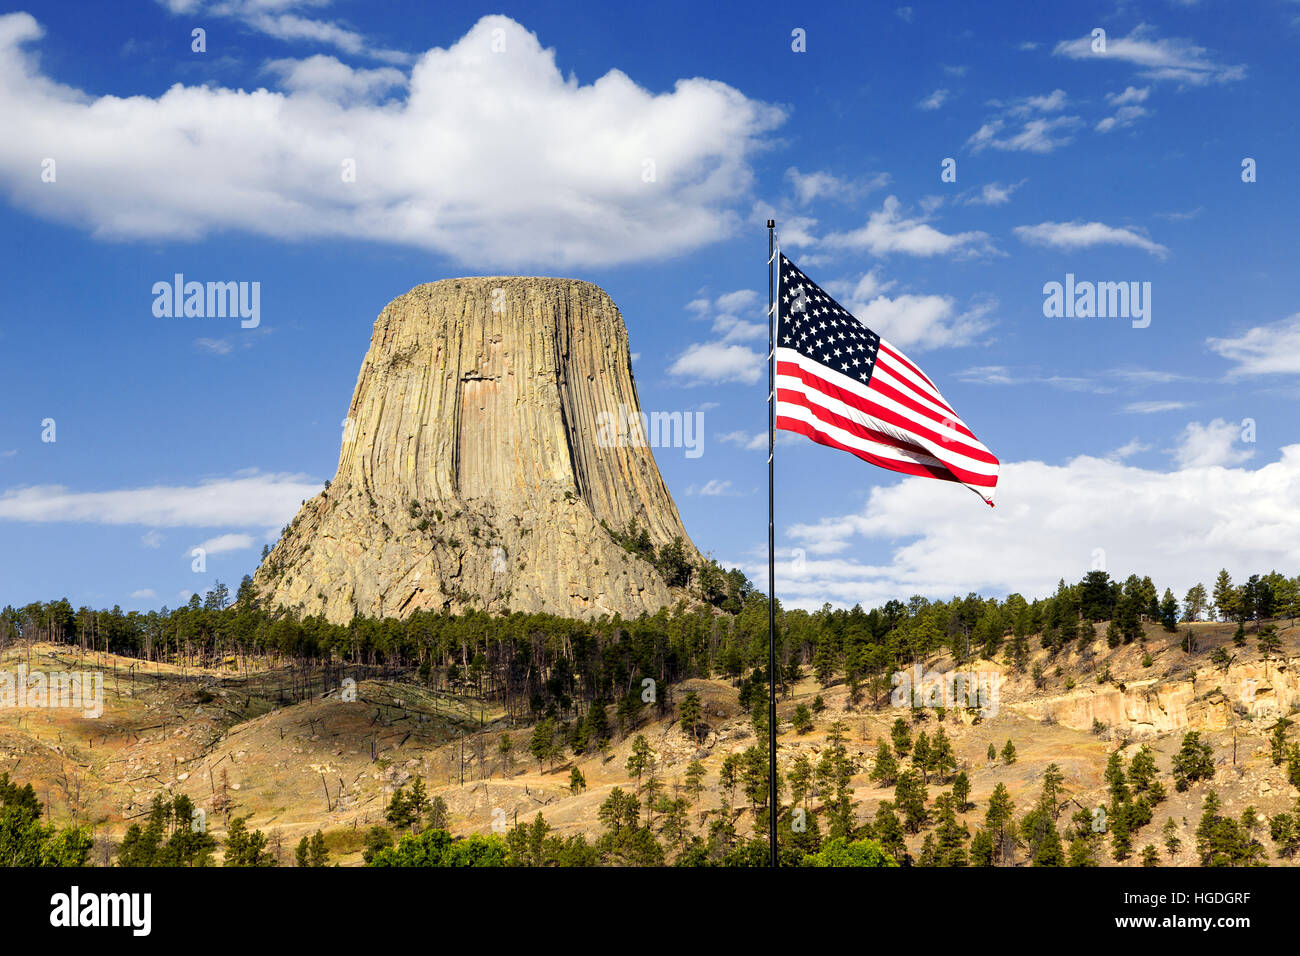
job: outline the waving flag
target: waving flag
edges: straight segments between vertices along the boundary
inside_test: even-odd
[[[1000,464],[948,404],[932,381],[904,354],[851,315],[784,256],[780,254],[775,357],[775,428],[801,433],[819,443],[847,451],[877,466],[901,473],[958,482],[973,490],[992,507]]]

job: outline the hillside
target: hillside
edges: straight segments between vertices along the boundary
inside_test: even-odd
[[[690,831],[705,837],[728,801],[741,838],[754,824],[742,786],[729,796],[718,781],[724,759],[757,743],[738,688],[730,680],[690,679],[669,687],[663,715],[649,707],[639,725],[616,734],[606,750],[539,763],[528,755],[532,726],[509,726],[504,711],[486,702],[435,691],[410,671],[366,674],[350,668],[308,672],[287,667],[186,669],[38,642],[0,653],[0,670],[102,670],[105,709],[98,719],[65,708],[0,709],[0,770],[33,785],[54,820],[94,824],[97,863],[105,862],[129,825],[143,818],[155,794],[184,793],[206,812],[211,832],[221,839],[229,816],[248,816],[285,863],[300,838],[320,828],[336,862],[358,865],[366,828],[382,823],[389,794],[418,775],[447,804],[453,833],[487,833],[543,815],[558,836],[584,833],[593,842],[603,829],[596,812],[614,788],[636,791],[638,780],[625,769],[637,734],[646,737],[667,794],[681,793],[692,760],[705,767],[702,791],[686,813]],[[876,749],[901,714],[914,736],[942,727],[970,784],[970,806],[957,817],[972,833],[983,823],[993,788],[1005,785],[1019,817],[1037,801],[1047,765],[1055,763],[1063,775],[1057,826],[1064,828],[1075,811],[1107,801],[1107,757],[1118,747],[1128,764],[1143,744],[1151,746],[1167,796],[1133,840],[1133,853],[1122,865],[1140,865],[1140,848],[1151,842],[1172,865],[1195,865],[1195,831],[1207,792],[1216,790],[1226,817],[1252,806],[1265,819],[1294,808],[1300,794],[1270,757],[1269,735],[1277,719],[1300,707],[1300,628],[1287,620],[1276,622],[1282,650],[1265,660],[1250,633],[1244,647],[1234,646],[1232,624],[1184,624],[1176,636],[1147,624],[1144,642],[1108,648],[1100,624],[1092,644],[1060,651],[1054,659],[1036,645],[1023,671],[978,658],[966,667],[1001,676],[996,712],[978,719],[972,711],[894,708],[888,699],[849,701],[850,688],[838,678],[825,687],[805,675],[779,703],[781,771],[787,776],[800,753],[816,760],[827,750],[832,725],[841,720],[853,772],[849,783],[857,821],[868,821],[895,790],[872,781]],[[1171,762],[1187,731],[1197,731],[1213,749],[1214,775],[1179,793],[1170,779]],[[676,719],[686,695],[694,692],[703,706],[697,743]],[[807,733],[796,733],[790,723],[800,705],[810,707],[819,696],[824,704]],[[1183,846],[1167,858],[1160,830],[1172,818]],[[1270,840],[1266,821],[1258,834],[1270,864],[1289,864]],[[943,653],[919,662],[927,672],[951,670],[951,658]],[[905,837],[910,855],[918,858],[929,827]],[[1016,761],[988,760],[989,744],[999,751],[1012,740]],[[574,767],[585,777],[586,790],[571,794],[567,785]],[[929,802],[949,788],[930,777]],[[1233,655],[1228,663],[1211,662],[1218,647]],[[1189,653],[1179,643],[1190,630],[1197,646]],[[499,750],[502,734],[511,738],[511,757]],[[341,680],[354,673],[361,676],[354,689]],[[809,808],[821,808],[821,796],[808,797]],[[1107,851],[1098,862],[1115,865]]]

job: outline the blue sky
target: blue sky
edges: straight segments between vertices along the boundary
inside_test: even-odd
[[[545,3],[433,12],[427,4],[270,0],[168,0],[110,9],[99,4],[8,7],[0,17],[0,227],[5,305],[0,331],[0,604],[66,596],[76,604],[152,608],[253,571],[261,548],[335,469],[344,416],[374,318],[389,300],[422,282],[473,274],[559,274],[591,280],[610,292],[628,323],[643,408],[704,413],[704,454],[661,447],[655,457],[700,549],[765,579],[765,418],[765,218],[776,217],[785,253],[924,369],[1004,467],[995,510],[947,483],[903,478],[793,436],[777,447],[779,592],[788,605],[872,603],[910,595],[1041,593],[1098,565],[1121,577],[1135,570],[1179,591],[1218,570],[1296,572],[1300,549],[1300,314],[1294,236],[1300,205],[1289,163],[1300,147],[1294,109],[1300,3],[1148,2],[1071,5],[827,4],[812,12],[756,2],[743,15],[686,4],[629,5],[614,16],[594,5]],[[260,320],[155,317],[152,286],[178,272],[193,280],[259,282]],[[1150,283],[1150,320],[1045,317],[1043,286],[1071,273],[1077,281]],[[207,567],[195,573],[190,550],[203,544]]]

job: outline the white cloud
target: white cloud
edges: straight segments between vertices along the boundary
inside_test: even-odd
[[[760,354],[740,345],[713,342],[694,345],[690,347],[677,358],[669,368],[669,374],[684,380],[686,385],[710,384],[737,382],[744,384],[753,384],[758,381],[763,370],[763,359]]]
[[[827,198],[842,201],[851,201],[877,189],[881,189],[890,182],[889,173],[875,173],[855,181],[841,178],[825,171],[802,173],[796,166],[786,170],[786,178],[790,180],[798,203],[804,205],[820,198]],[[789,217],[780,217],[784,227]]]
[[[910,6],[902,6],[895,9],[895,13],[897,17],[905,22],[910,23],[912,22],[914,14],[913,8]]]
[[[734,493],[731,490],[732,484],[731,480],[723,480],[713,479],[701,486],[692,485],[687,488],[686,495],[711,496],[728,496]]]
[[[1268,325],[1254,327],[1236,337],[1207,339],[1206,345],[1221,356],[1235,363],[1229,374],[1243,375],[1300,374],[1300,312],[1290,317]]]
[[[1241,79],[1245,76],[1245,66],[1221,64],[1209,57],[1207,50],[1187,39],[1175,38],[1159,39],[1150,25],[1140,24],[1125,37],[1108,37],[1105,54],[1093,52],[1091,34],[1072,40],[1059,42],[1053,51],[1054,55],[1095,62],[1120,61],[1140,67],[1140,76],[1155,81],[1173,81],[1188,85],[1229,82]]]
[[[130,592],[129,598],[142,600],[147,599],[154,599],[158,596],[153,589],[147,588]]]
[[[1245,447],[1241,442],[1243,428],[1239,424],[1217,418],[1205,425],[1191,421],[1185,428],[1178,445],[1171,453],[1181,468],[1203,468],[1240,465],[1255,455],[1254,448]]]
[[[982,301],[959,313],[952,297],[932,294],[904,294],[891,298],[880,293],[881,285],[873,272],[864,277],[853,292],[841,300],[841,304],[863,323],[899,348],[918,352],[936,348],[969,345],[994,324],[989,317],[997,304],[992,301]]]
[[[941,88],[936,90],[923,99],[917,104],[919,109],[926,111],[932,111],[941,108],[950,95],[948,90]]]
[[[983,205],[992,206],[1001,205],[1009,202],[1011,195],[1027,181],[1023,179],[1018,182],[1005,185],[996,182],[983,185],[978,193],[966,199],[965,203],[969,205]]]
[[[163,536],[158,530],[151,530],[141,537],[141,542],[142,546],[152,549],[160,548],[163,541]]]
[[[391,67],[372,69],[353,69],[332,56],[318,55],[303,59],[280,59],[268,62],[265,69],[280,78],[280,85],[290,92],[317,95],[334,102],[345,102],[370,100],[395,88],[405,88],[407,77],[401,70]]]
[[[1108,132],[1114,129],[1127,127],[1132,125],[1139,119],[1150,114],[1144,107],[1133,105],[1127,105],[1119,108],[1114,115],[1101,119],[1094,128],[1099,132]]]
[[[1131,229],[1111,226],[1098,222],[1045,222],[1035,225],[1024,225],[1015,227],[1012,232],[1025,243],[1069,250],[1073,250],[1100,245],[1118,245],[1139,248],[1163,259],[1168,253],[1168,248]]]
[[[1038,114],[1056,113],[1064,108],[1068,99],[1067,94],[1059,88],[1048,94],[1024,97],[1010,101],[992,100],[989,104],[1001,111],[987,121],[967,140],[966,145],[976,154],[990,147],[1002,151],[1048,153],[1072,141],[1072,131],[1081,124],[1080,118],[1074,115],[1048,116]]]
[[[720,435],[718,440],[730,444],[734,444],[748,451],[767,450],[769,433],[765,430],[751,434],[744,431],[734,431]],[[796,443],[806,440],[803,436],[784,430],[778,430],[775,435],[775,441],[777,445],[784,445]]]
[[[1064,90],[1058,88],[1045,95],[1032,95],[1007,103],[992,101],[991,105],[1004,107],[1009,115],[1018,116],[1024,116],[1039,112],[1057,112],[1065,107],[1068,97]]]
[[[1194,219],[1200,215],[1203,211],[1203,207],[1197,207],[1188,211],[1177,211],[1162,213],[1154,213],[1155,217],[1169,221],[1186,221]]]
[[[825,601],[848,606],[861,602],[866,607],[915,594],[945,599],[975,591],[987,594],[1021,593],[1030,597],[1050,595],[1059,579],[1080,580],[1101,549],[1111,576],[1122,579],[1131,573],[1150,574],[1160,587],[1170,586],[1179,595],[1197,581],[1209,584],[1221,566],[1238,578],[1275,568],[1286,570],[1300,565],[1300,444],[1283,448],[1280,460],[1255,469],[1196,467],[1165,473],[1094,457],[1079,457],[1059,466],[1034,461],[1003,463],[996,509],[986,508],[965,489],[937,481],[906,479],[872,490],[863,511],[785,530],[785,537],[812,555],[803,573],[795,573],[789,561],[778,562],[778,595],[787,606],[817,608]],[[753,577],[765,571],[765,561],[745,568]],[[878,564],[857,558],[858,554],[879,555]]]
[[[856,230],[830,234],[823,240],[826,246],[837,248],[864,249],[876,256],[899,253],[923,257],[946,255],[965,257],[995,252],[987,234],[979,231],[946,234],[931,226],[924,218],[908,218],[902,214],[900,201],[892,195],[884,200],[881,209],[870,214],[866,225]]]
[[[219,355],[229,355],[233,350],[233,345],[228,339],[198,338],[195,343],[197,347],[212,354]]]
[[[1134,455],[1151,449],[1151,445],[1143,443],[1138,438],[1133,438],[1126,444],[1107,453],[1104,457],[1109,460],[1122,461]]]
[[[1150,92],[1149,87],[1137,88],[1132,86],[1128,86],[1120,93],[1107,94],[1106,98],[1109,103],[1114,106],[1134,105],[1143,103],[1147,100]]]
[[[519,24],[503,16],[484,16],[453,46],[429,50],[411,67],[401,101],[341,103],[322,96],[319,65],[310,91],[305,66],[290,74],[288,92],[174,85],[159,96],[97,97],[49,78],[25,49],[43,34],[30,14],[0,15],[0,110],[7,130],[0,140],[0,184],[31,213],[89,229],[98,237],[138,239],[197,239],[216,231],[235,231],[286,239],[342,237],[420,247],[481,267],[595,265],[663,258],[725,238],[743,222],[736,205],[748,202],[753,176],[749,159],[785,114],[722,83],[700,77],[678,80],[671,92],[652,93],[615,69],[587,85],[560,73],[555,53]],[[31,175],[31,149],[38,142],[43,156],[76,156],[76,176],[61,176],[56,190]],[[378,96],[375,73],[328,64],[329,87],[357,96]],[[342,181],[346,160],[355,160],[356,182]],[[505,38],[506,53],[492,53],[493,31]]]
[[[110,525],[139,524],[161,527],[191,527],[284,525],[297,511],[302,500],[316,496],[322,483],[300,474],[260,474],[244,477],[216,479],[192,486],[154,486],[114,491],[74,492],[57,485],[29,486],[0,492],[0,520],[35,522],[79,522]]]
[[[988,148],[1004,151],[1019,151],[1045,154],[1070,143],[1073,138],[1070,132],[1082,122],[1077,116],[1060,116],[1051,118],[1036,118],[1025,121],[1014,134],[1002,135],[1008,126],[1004,119],[996,118],[986,123],[968,139],[967,145],[976,153]]]
[[[1175,400],[1154,400],[1150,401],[1140,401],[1129,403],[1122,410],[1127,413],[1140,414],[1151,414],[1181,409],[1188,407],[1189,403]]]
[[[210,555],[248,549],[254,545],[254,538],[250,535],[242,533],[226,533],[204,541],[195,547],[202,549],[206,554]]]
[[[413,57],[405,52],[372,46],[361,34],[333,22],[305,17],[295,11],[329,6],[330,0],[218,0],[209,4],[199,0],[158,0],[174,14],[192,17],[198,14],[236,19],[253,30],[286,42],[312,42],[334,47],[344,52],[395,63],[409,62]]]
[[[731,382],[753,383],[758,380],[762,368],[759,354],[736,343],[764,340],[768,333],[764,309],[760,309],[759,295],[749,288],[721,294],[714,299],[698,298],[687,304],[686,309],[701,320],[712,319],[712,332],[719,337],[716,341],[691,344],[669,367],[669,374],[683,380],[686,385]],[[747,320],[733,313],[752,313],[756,310],[765,316],[762,322]]]

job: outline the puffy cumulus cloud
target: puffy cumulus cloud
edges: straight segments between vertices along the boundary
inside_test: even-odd
[[[702,78],[679,79],[671,92],[651,93],[616,69],[585,85],[557,68],[555,50],[543,48],[535,35],[505,16],[486,16],[450,47],[430,49],[410,68],[399,102],[378,100],[397,80],[387,71],[355,70],[324,57],[278,66],[286,91],[173,86],[160,96],[96,97],[47,77],[27,50],[43,33],[33,16],[19,13],[0,16],[0,108],[7,130],[0,142],[0,182],[15,202],[37,215],[88,228],[102,237],[196,239],[214,231],[236,230],[283,239],[334,237],[401,243],[447,254],[478,267],[597,265],[666,257],[726,237],[742,220],[735,206],[750,199],[751,159],[764,133],[784,121],[784,113],[720,82]],[[57,190],[31,172],[42,156],[60,163]],[[344,181],[348,161],[355,161],[355,182]]]
[[[1240,80],[1245,76],[1245,66],[1223,64],[1211,57],[1206,49],[1187,39],[1158,37],[1154,28],[1146,24],[1140,24],[1124,37],[1108,37],[1104,55],[1093,51],[1091,34],[1071,40],[1060,41],[1053,50],[1054,55],[1099,63],[1121,62],[1136,66],[1144,78],[1157,81],[1169,81],[1196,86]]]
[[[267,62],[265,69],[279,78],[281,86],[292,93],[313,94],[337,102],[370,100],[391,90],[405,88],[407,76],[401,70],[391,67],[372,69],[355,69],[330,56],[316,55],[305,59],[280,59]]]
[[[317,495],[322,483],[300,474],[267,474],[242,474],[189,486],[155,486],[111,491],[75,492],[58,485],[29,486],[0,492],[0,521],[47,522],[78,522],[113,525],[136,524],[158,527],[281,526],[295,515],[302,501]],[[146,546],[157,547],[151,532],[141,540]]]
[[[952,296],[932,294],[903,294],[893,297],[885,295],[896,283],[882,280],[877,271],[873,269],[854,284],[843,282],[828,283],[827,288],[848,311],[873,330],[901,349],[919,352],[935,348],[970,345],[995,324],[990,316],[997,305],[993,300],[981,300],[965,310],[959,310]]]
[[[1221,566],[1237,577],[1274,568],[1294,568],[1300,561],[1300,444],[1282,448],[1280,459],[1258,468],[1188,467],[1168,473],[1095,457],[1078,457],[1058,466],[1033,461],[1002,464],[997,509],[986,508],[964,488],[942,482],[907,479],[872,491],[861,512],[785,529],[786,547],[777,566],[777,593],[787,606],[817,608],[824,602],[871,605],[920,594],[937,600],[974,591],[999,596],[1015,591],[1031,597],[1049,594],[1060,578],[1074,582],[1090,569],[1099,550],[1112,577],[1149,573],[1161,588],[1169,586],[1180,596],[1197,581],[1209,584]],[[765,555],[744,566],[756,581],[766,569]],[[791,546],[804,550],[803,560],[792,561]],[[880,556],[876,564],[859,559],[858,554]]]
[[[1203,426],[1200,422],[1189,422],[1183,432],[1178,445],[1171,452],[1181,468],[1201,468],[1242,464],[1255,455],[1254,449],[1243,445],[1243,425],[1217,418]]]
[[[758,352],[737,343],[764,340],[768,333],[765,307],[761,306],[758,294],[749,288],[722,294],[713,299],[699,297],[685,306],[699,320],[711,320],[713,333],[718,337],[715,341],[690,344],[674,361],[667,371],[685,385],[712,384],[735,382],[750,384],[757,382],[763,369],[762,357]],[[756,314],[764,316],[764,321],[756,321],[742,316]]]
[[[1223,338],[1208,338],[1206,344],[1210,349],[1234,363],[1231,373],[1241,375],[1300,374],[1300,312],[1283,320],[1267,325],[1254,327],[1239,336]]]
[[[1120,245],[1141,249],[1163,259],[1170,251],[1164,246],[1131,229],[1120,227],[1112,227],[1100,222],[1048,222],[1032,225],[1024,225],[1013,228],[1014,235],[1029,244],[1072,250],[1101,245]]]
[[[834,248],[863,249],[877,256],[898,253],[922,257],[944,255],[962,258],[996,252],[986,232],[976,231],[947,234],[930,225],[926,218],[905,216],[897,197],[891,195],[885,199],[880,209],[871,213],[866,224],[855,230],[828,234],[823,241],[826,246]]]
[[[692,345],[677,358],[669,368],[669,374],[681,380],[687,385],[716,384],[734,382],[752,385],[758,381],[763,370],[763,358],[759,353],[740,345],[714,342]]]

